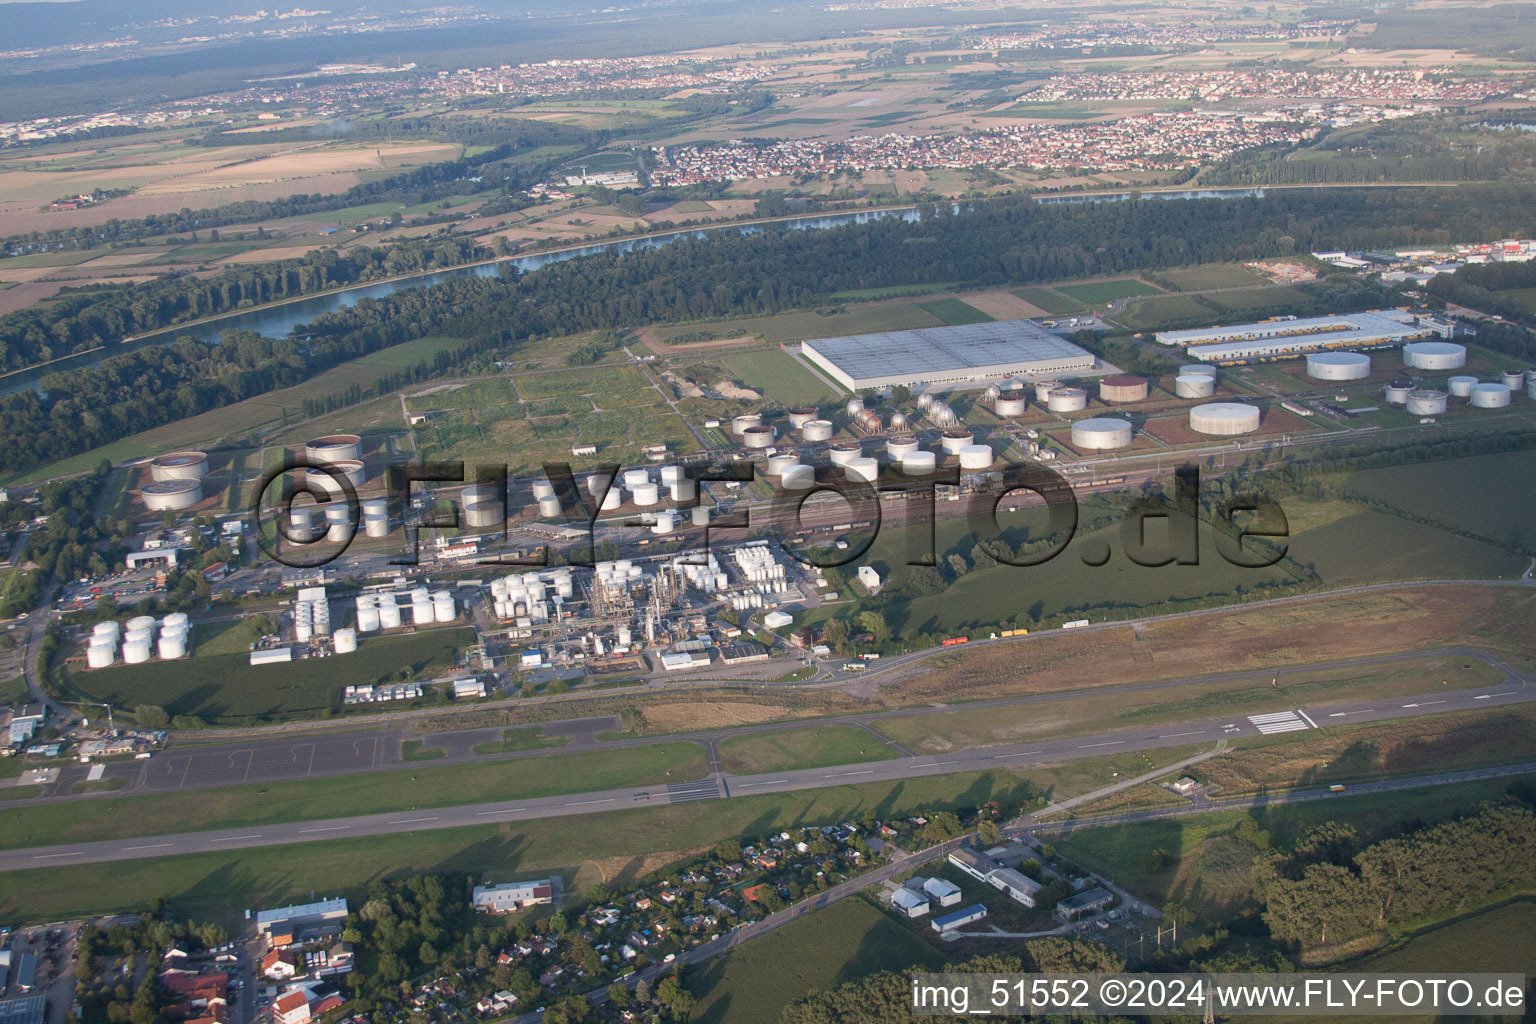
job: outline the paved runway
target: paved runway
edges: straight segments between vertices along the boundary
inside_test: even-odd
[[[1330,724],[1379,721],[1461,710],[1504,706],[1536,700],[1536,691],[1505,666],[1506,682],[1473,689],[1435,692],[1424,696],[1335,703],[1314,711],[1278,708],[1249,716],[1236,715],[1032,743],[990,747],[926,756],[903,757],[879,762],[743,776],[717,772],[700,781],[570,795],[126,839],[0,852],[0,871],[187,854],[538,819],[718,799],[1059,762],[1104,754],[1210,743],[1223,739],[1258,738],[1268,715],[1292,710],[1307,730]],[[345,749],[330,752],[345,759]],[[361,746],[350,756],[362,757]]]

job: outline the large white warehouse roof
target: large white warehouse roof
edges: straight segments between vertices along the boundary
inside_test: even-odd
[[[803,342],[802,352],[809,360],[850,390],[893,385],[970,383],[1008,376],[1057,376],[1095,371],[1098,367],[1094,354],[1023,319],[819,339]]]
[[[1157,332],[1156,339],[1161,345],[1184,346],[1190,356],[1217,363],[1248,359],[1293,355],[1326,349],[1366,348],[1392,345],[1435,334],[1431,328],[1418,324],[1412,314],[1397,310],[1377,310],[1350,314],[1268,321],[1210,328]]]

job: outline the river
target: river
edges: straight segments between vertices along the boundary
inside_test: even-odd
[[[505,263],[526,272],[557,262],[610,251],[626,252],[663,246],[680,240],[701,238],[720,233],[755,234],[770,230],[813,230],[894,217],[913,222],[919,217],[918,206],[841,213],[807,215],[746,224],[732,224],[680,230],[506,258],[465,267],[423,273],[375,283],[346,288],[221,316],[194,324],[175,326],[102,348],[59,359],[44,366],[15,371],[0,378],[0,394],[9,394],[34,386],[48,374],[95,365],[107,358],[188,335],[211,345],[227,330],[250,330],[267,337],[283,338],[321,314],[335,311],[365,299],[378,299],[405,289],[433,285],[454,276],[495,276]],[[1196,189],[1167,192],[1131,192],[1042,196],[1035,199],[1043,205],[1129,200],[1134,197],[1173,199],[1263,197],[1263,189]]]

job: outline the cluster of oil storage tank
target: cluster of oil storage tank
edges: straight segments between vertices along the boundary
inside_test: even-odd
[[[189,651],[190,623],[186,613],[174,612],[157,621],[153,616],[137,616],[120,625],[114,621],[106,621],[96,624],[87,643],[86,662],[89,668],[106,668],[117,660],[120,643],[122,660],[127,664],[139,664],[149,661],[153,652],[165,661],[186,657]]]
[[[917,396],[917,407],[929,421],[942,428],[953,426],[959,422],[959,417],[953,408],[947,403],[933,395],[926,392]]]
[[[328,601],[322,596],[311,598],[300,596],[295,602],[293,612],[295,640],[301,643],[307,643],[319,637],[329,636],[331,632]],[[359,598],[359,619],[361,623],[361,611],[363,598]],[[378,628],[376,614],[374,628]]]
[[[1509,407],[1514,395],[1524,388],[1531,397],[1536,398],[1536,370],[1503,372],[1499,381],[1480,382],[1476,376],[1456,375],[1449,377],[1444,391],[1420,387],[1407,380],[1394,381],[1385,386],[1386,399],[1389,403],[1403,405],[1411,415],[1434,415],[1446,411],[1449,398],[1465,399],[1471,407],[1492,409]]]
[[[708,594],[726,590],[728,586],[728,577],[712,552],[707,552],[705,563],[701,564],[692,558],[678,558],[671,563],[674,571],[681,575],[687,584],[703,593]]]
[[[1182,398],[1211,398],[1215,393],[1217,378],[1216,368],[1205,364],[1187,364],[1179,368],[1175,381],[1175,396]]]
[[[524,573],[493,579],[490,584],[492,611],[499,621],[520,621],[526,624],[547,622],[557,617],[559,608],[574,596],[574,580],[570,570],[563,568],[540,573]]]
[[[779,564],[769,548],[762,544],[748,544],[733,549],[732,558],[745,587],[742,592],[731,595],[730,600],[732,607],[739,611],[764,607],[768,597],[787,592],[788,586],[783,565]]]

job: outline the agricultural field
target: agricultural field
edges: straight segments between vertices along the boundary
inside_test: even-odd
[[[1193,296],[1180,294],[1172,294],[1153,297],[1133,302],[1114,319],[1134,329],[1152,331],[1175,325],[1212,322],[1216,316],[1213,310]]]
[[[458,652],[472,640],[469,629],[455,628],[367,639],[353,655],[298,660],[278,666],[250,666],[245,653],[198,655],[179,661],[115,666],[103,669],[65,669],[65,693],[126,708],[156,704],[173,716],[196,716],[210,723],[238,724],[248,719],[278,721],[315,716],[338,707],[344,686],[428,679],[456,665]]]
[[[735,774],[749,774],[894,759],[898,753],[869,733],[856,727],[830,725],[800,729],[778,730],[733,737],[719,744],[722,762],[726,770]]]
[[[809,339],[927,327],[942,326],[942,321],[912,301],[898,299],[857,304],[820,311],[796,311],[761,317],[745,318],[656,328],[655,333],[664,342],[677,335],[708,331],[720,337],[757,336],[772,344],[803,341]]]
[[[861,896],[842,901],[805,918],[790,923],[723,956],[712,959],[687,974],[686,988],[700,1001],[689,1020],[702,1024],[776,1024],[784,1007],[794,998],[813,989],[828,989],[876,971],[918,967],[939,971],[948,961],[944,955],[919,938],[869,898]]]
[[[1530,564],[1529,559],[1487,544],[1382,512],[1367,510],[1292,537],[1289,555],[1303,565],[1312,566],[1328,586],[1338,587],[1406,579],[1458,578],[1463,579],[1517,579]]]
[[[994,318],[959,298],[942,298],[918,303],[919,307],[948,325],[957,325],[986,322],[991,322]]]
[[[1204,297],[1208,301],[1214,303],[1231,314],[1243,314],[1300,301],[1306,297],[1291,286],[1281,285],[1277,286],[1224,291]]]
[[[1103,306],[1117,299],[1156,294],[1162,289],[1142,281],[1131,279],[1118,279],[1114,280],[1055,286],[1054,290],[1070,298],[1092,306]]]
[[[1267,279],[1262,273],[1239,263],[1227,264],[1203,264],[1198,266],[1157,271],[1153,276],[1159,282],[1164,282],[1179,291],[1196,291],[1264,284]]]
[[[731,352],[720,359],[742,384],[788,407],[812,406],[835,396],[833,389],[814,372],[778,348]]]
[[[1081,312],[1087,308],[1086,304],[1068,296],[1055,289],[1041,286],[1019,287],[1010,290],[1013,295],[1053,315],[1070,314]]]
[[[1529,511],[1536,506],[1536,452],[1524,451],[1439,461],[1430,463],[1357,472],[1339,483],[1342,490],[1452,529],[1468,531],[1507,548],[1526,551],[1536,548],[1536,530]]]

